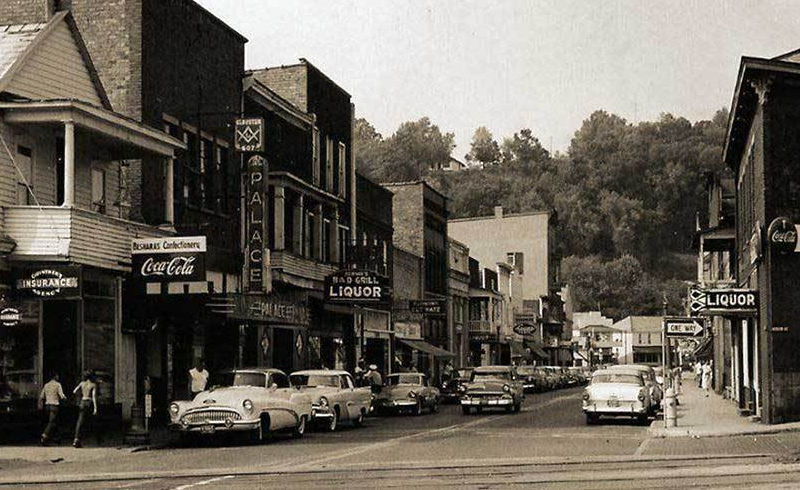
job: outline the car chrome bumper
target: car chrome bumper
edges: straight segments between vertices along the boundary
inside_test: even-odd
[[[322,406],[312,405],[311,416],[311,420],[329,419],[333,417],[334,415],[333,411],[328,407],[323,408]]]
[[[606,402],[601,402],[583,403],[583,413],[615,415],[643,415],[647,413],[647,409],[642,402],[620,401],[618,404],[610,405]]]
[[[387,400],[376,403],[376,408],[409,408],[414,407],[418,404],[417,400]]]
[[[465,397],[461,399],[461,406],[503,406],[512,405],[514,402],[513,398],[475,398]]]
[[[259,421],[233,421],[230,425],[222,422],[185,424],[173,422],[169,425],[170,430],[178,432],[189,433],[206,434],[210,435],[219,432],[227,432],[248,431],[257,430],[259,427]]]

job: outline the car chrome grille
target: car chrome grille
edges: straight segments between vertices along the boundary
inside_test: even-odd
[[[241,420],[241,415],[233,410],[212,409],[210,410],[206,410],[187,413],[181,419],[182,422],[193,424],[216,423],[224,423],[228,418],[234,421]]]
[[[506,393],[500,392],[469,392],[466,394],[470,397],[476,398],[487,397],[496,397],[501,396]]]

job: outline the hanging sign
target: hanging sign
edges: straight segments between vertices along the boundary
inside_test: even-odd
[[[266,186],[267,161],[259,155],[253,155],[247,161],[247,196],[246,207],[247,213],[246,236],[246,275],[247,291],[252,293],[265,292],[270,289],[270,282],[268,277],[269,269],[269,259],[266,244]]]
[[[79,266],[53,266],[41,268],[24,270],[16,282],[16,288],[21,294],[44,298],[59,297],[69,297],[80,296],[81,271]]]
[[[265,149],[265,143],[264,118],[245,118],[243,119],[236,119],[235,124],[235,134],[234,143],[236,151],[245,152],[263,152]]]
[[[187,237],[168,237],[141,239],[133,239],[131,248],[132,260],[132,271],[135,279],[145,282],[190,282],[206,280],[205,261],[205,255],[207,248],[205,236],[189,236]]]
[[[364,270],[355,270],[345,269],[325,277],[325,300],[334,303],[377,303],[389,301],[388,282],[386,278],[372,271]]]
[[[767,235],[767,239],[772,249],[780,253],[789,253],[798,251],[798,234],[797,225],[793,224],[788,218],[780,217],[772,221],[768,228]]]
[[[426,316],[444,316],[446,313],[446,300],[426,299],[428,300],[409,300],[409,310],[413,313],[422,314]]]
[[[527,323],[522,323],[514,326],[513,331],[519,335],[535,335],[537,331],[537,327],[535,324]]]
[[[696,315],[756,314],[759,306],[759,292],[754,290],[734,289],[707,289],[691,288],[689,295],[691,314]]]

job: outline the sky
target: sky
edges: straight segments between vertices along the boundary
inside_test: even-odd
[[[598,108],[615,113],[632,122],[657,119],[665,111],[694,120],[710,119],[716,110],[730,105],[741,55],[769,58],[800,47],[800,1],[788,0],[618,0],[614,1],[566,0],[402,0],[197,0],[200,4],[246,37],[246,68],[293,64],[301,57],[309,60],[352,95],[358,117],[366,118],[387,138],[403,122],[427,116],[441,129],[456,134],[455,158],[464,157],[475,128],[486,125],[498,141],[523,128],[530,128],[546,148],[564,152],[582,121]]]

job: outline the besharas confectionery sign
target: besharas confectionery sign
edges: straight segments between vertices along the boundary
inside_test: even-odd
[[[206,277],[205,270],[206,236],[191,236],[189,237],[169,237],[138,239],[132,240],[132,271],[134,278],[144,282],[182,282],[205,281]]]

